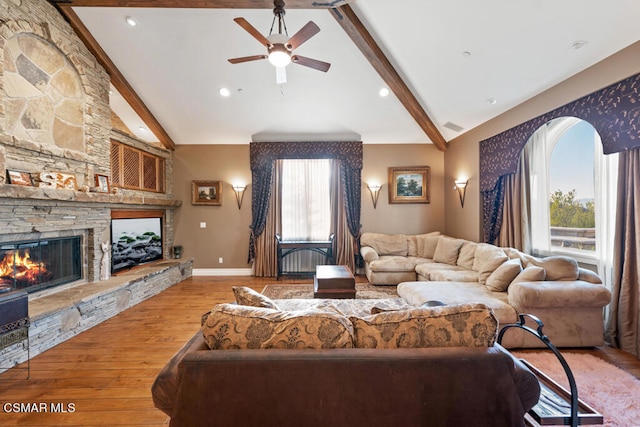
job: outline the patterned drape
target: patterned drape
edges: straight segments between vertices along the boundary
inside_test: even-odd
[[[249,247],[249,263],[255,259],[255,238],[263,232],[265,227],[271,193],[271,185],[274,164],[277,159],[311,159],[324,158],[339,159],[341,163],[341,184],[346,203],[346,208],[349,231],[357,240],[359,236],[360,224],[361,198],[362,142],[358,141],[344,142],[251,142],[250,147],[250,164],[252,172],[252,216],[251,233]]]
[[[503,203],[492,199],[502,193],[496,189],[501,177],[506,175],[516,173],[521,152],[530,137],[539,127],[556,118],[570,116],[577,117],[589,122],[598,132],[601,137],[604,153],[608,154],[640,147],[640,73],[535,118],[483,141],[479,144],[480,160],[480,189],[483,207],[483,224],[485,232],[485,241],[490,242],[489,238],[498,236],[490,231],[496,227],[490,224],[497,218],[501,218],[501,214],[496,216],[494,210]]]

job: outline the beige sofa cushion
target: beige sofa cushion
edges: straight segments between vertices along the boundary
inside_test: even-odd
[[[332,312],[310,310],[306,311],[286,312],[257,307],[241,306],[233,304],[219,304],[203,319],[202,332],[208,347],[214,350],[241,349],[311,349],[334,348],[353,348],[353,326],[346,317]]]
[[[384,255],[407,256],[408,251],[407,238],[403,235],[390,235],[378,233],[371,233],[363,233],[361,237],[361,246],[367,246],[371,247],[376,251],[378,255]]]
[[[408,256],[419,256],[418,246],[417,241],[419,235],[421,238],[429,236],[437,236],[441,234],[438,230],[433,232],[416,235],[409,235],[405,236],[407,240],[408,250]]]
[[[456,271],[460,271],[464,270],[463,268],[455,265],[440,263],[430,262],[420,264],[415,266],[415,272],[423,277],[428,280],[434,280],[431,277],[431,273],[438,271],[449,271],[453,270]]]
[[[525,268],[512,280],[511,284],[522,282],[542,281],[545,280],[546,274],[545,270],[543,268],[531,265]]]
[[[485,243],[480,243],[476,248],[473,266],[473,270],[479,273],[478,283],[484,285],[491,273],[503,263],[509,259],[501,248]]]
[[[577,261],[575,259],[565,256],[550,256],[540,259],[531,256],[529,264],[532,264],[544,268],[546,272],[546,280],[556,281],[557,280],[577,280],[579,275],[579,269]]]
[[[275,302],[269,298],[248,287],[240,286],[233,286],[232,289],[234,293],[237,304],[247,306],[261,307],[270,309],[279,310],[279,308]]]
[[[356,348],[417,348],[440,347],[484,347],[493,346],[496,338],[498,322],[490,309],[483,304],[460,304],[456,305],[430,308],[414,308],[406,310],[383,312],[362,318],[352,316],[350,319],[354,326]]]
[[[509,289],[509,302],[520,312],[530,312],[525,310],[532,308],[548,309],[551,308],[565,308],[570,307],[573,312],[579,307],[589,308],[593,307],[600,308],[605,306],[610,302],[611,294],[604,286],[576,280],[577,281],[547,281],[512,283]],[[541,318],[543,322],[546,320]]]
[[[369,270],[374,272],[391,271],[414,271],[419,258],[412,257],[392,256],[381,256],[380,258],[369,263]]]
[[[592,271],[585,268],[579,267],[579,275],[578,280],[580,280],[595,284],[602,284],[602,281],[599,275]]]
[[[475,256],[475,252],[478,245],[476,242],[465,241],[460,249],[457,261],[457,265],[472,271]]]
[[[441,236],[437,235],[418,235],[417,238],[417,244],[418,256],[420,257],[432,259],[434,255],[438,241],[440,240]]]
[[[516,258],[506,261],[501,265],[487,278],[486,285],[489,289],[495,292],[502,292],[506,291],[511,283],[519,274],[522,270],[521,260]]]
[[[459,251],[465,240],[460,239],[456,239],[447,237],[441,237],[438,241],[433,256],[433,260],[440,263],[444,263],[452,265],[456,265],[457,260]]]
[[[459,270],[437,270],[429,272],[429,280],[434,281],[466,282],[478,282],[478,273],[472,270],[461,269]]]

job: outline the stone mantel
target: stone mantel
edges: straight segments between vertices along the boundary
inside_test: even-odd
[[[20,199],[50,201],[75,202],[80,203],[110,205],[125,205],[130,207],[134,206],[155,207],[172,209],[182,206],[182,201],[151,196],[147,196],[86,192],[64,189],[53,189],[23,186],[8,184],[4,184],[0,186],[0,199]]]

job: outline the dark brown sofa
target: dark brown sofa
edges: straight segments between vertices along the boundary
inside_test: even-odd
[[[523,364],[498,345],[486,348],[375,349],[279,350],[209,350],[199,331],[168,363],[159,374],[151,388],[155,405],[171,417],[171,426],[307,426],[370,426],[516,426],[523,425],[524,414],[537,402],[540,390],[537,379]]]

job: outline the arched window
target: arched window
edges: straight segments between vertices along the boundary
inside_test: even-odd
[[[598,266],[598,271],[602,277],[608,276],[612,250],[611,244],[613,239],[617,172],[617,155],[603,155],[600,136],[590,123],[574,117],[562,117],[546,123],[533,134],[523,151],[524,174],[524,180],[529,184],[528,200],[524,200],[529,219],[524,229],[529,231],[531,252],[536,255],[569,255],[583,263]]]

